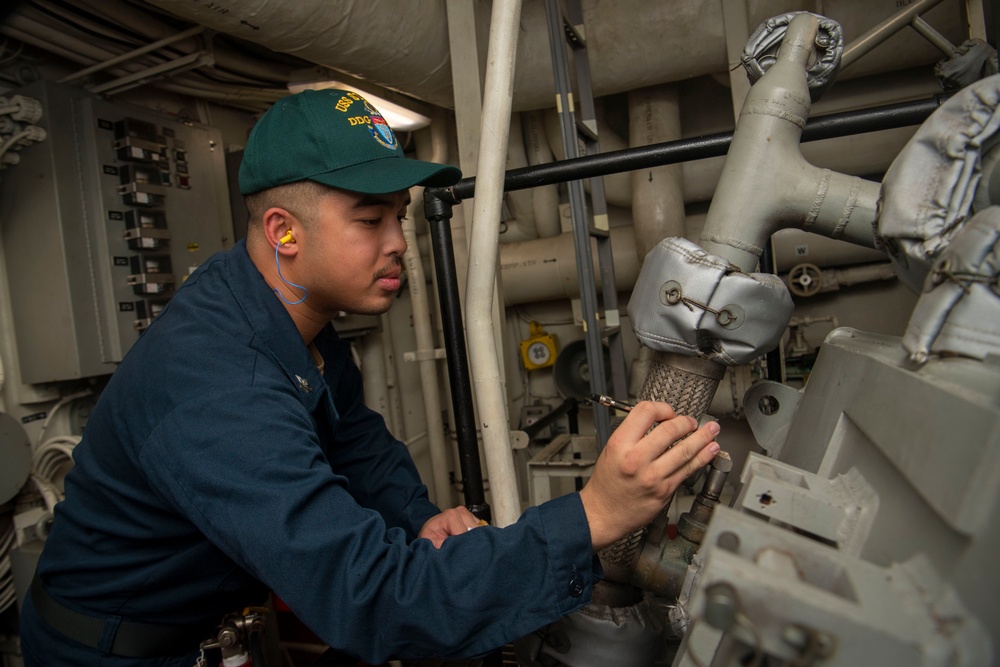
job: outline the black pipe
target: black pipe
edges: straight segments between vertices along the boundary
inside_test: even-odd
[[[465,505],[478,518],[491,522],[491,510],[485,499],[485,491],[473,410],[473,397],[461,310],[450,223],[453,206],[456,202],[446,189],[439,189],[432,193],[429,188],[424,195],[426,217],[429,223],[444,333],[447,364],[454,414]]]
[[[676,163],[726,155],[734,133],[728,132],[604,153],[506,171],[504,186],[506,192]],[[821,116],[810,119],[805,125],[801,141],[805,142],[921,124],[943,101],[945,96],[936,96],[928,99]],[[464,179],[449,189],[452,197],[462,201],[474,195],[475,177]]]

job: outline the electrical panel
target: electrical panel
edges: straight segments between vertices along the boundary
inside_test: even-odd
[[[17,92],[40,101],[45,112],[39,124],[48,132],[48,139],[23,151],[18,166],[4,171],[0,180],[0,222],[22,382],[33,384],[110,374],[190,272],[216,252],[232,245],[233,233],[221,131],[210,127],[182,122],[146,109],[116,104],[73,87],[40,81]]]

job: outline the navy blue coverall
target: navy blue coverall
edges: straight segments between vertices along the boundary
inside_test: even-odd
[[[67,608],[106,620],[100,645],[91,649],[64,637],[44,623],[29,598],[21,615],[21,637],[27,665],[100,665],[104,667],[192,667],[198,645],[177,647],[176,655],[152,660],[109,656],[118,621],[164,624],[217,623],[225,614],[262,601],[273,590],[326,644],[376,664],[392,658],[467,657],[486,653],[587,604],[601,569],[592,553],[587,520],[577,493],[528,509],[517,523],[504,529],[484,528],[446,539],[440,550],[416,535],[425,521],[440,511],[429,500],[406,448],[389,434],[381,417],[364,406],[360,376],[346,345],[328,325],[314,341],[326,363],[323,375],[293,322],[253,264],[242,241],[195,271],[121,362],[89,418],[39,565],[39,577],[50,597]]]

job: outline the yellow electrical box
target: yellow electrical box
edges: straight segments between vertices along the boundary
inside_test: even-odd
[[[555,363],[557,348],[557,337],[546,333],[538,322],[530,322],[530,337],[520,342],[520,349],[524,366],[529,371],[551,366]]]

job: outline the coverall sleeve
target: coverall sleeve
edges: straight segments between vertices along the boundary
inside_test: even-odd
[[[415,538],[426,521],[441,510],[428,500],[427,488],[422,482],[408,449],[388,432],[383,417],[364,405],[361,374],[353,363],[347,360],[335,379],[337,383],[330,388],[339,418],[336,428],[335,441],[328,449],[327,455],[334,470],[349,480],[349,490],[361,506],[377,510],[389,526],[403,528],[410,539]]]
[[[578,494],[567,495],[526,511],[517,523],[504,529],[484,527],[447,539],[439,550],[428,540],[409,541],[404,530],[388,527],[379,512],[362,507],[348,489],[347,479],[333,472],[316,438],[311,418],[294,396],[252,388],[241,388],[184,403],[162,422],[142,448],[141,458],[154,489],[235,563],[276,592],[307,625],[329,645],[377,665],[389,659],[457,658],[482,655],[587,604],[599,570],[592,553],[586,517]]]

